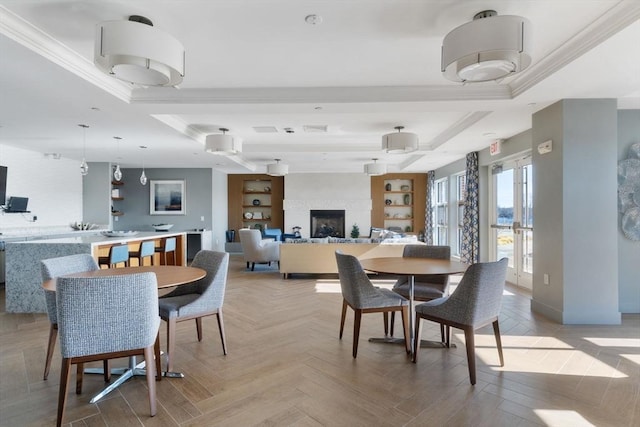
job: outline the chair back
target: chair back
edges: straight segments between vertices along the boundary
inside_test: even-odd
[[[58,279],[56,296],[61,354],[66,358],[129,350],[148,347],[154,344],[158,331],[160,322],[158,304],[157,280],[154,273],[139,273],[135,274],[87,278],[71,277],[62,277]]]
[[[203,269],[207,272],[205,277],[193,283],[179,286],[174,289],[168,296],[174,297],[182,295],[188,295],[199,294],[201,296],[180,309],[181,315],[198,313],[216,310],[223,306],[227,278],[229,259],[229,254],[225,252],[219,252],[207,250],[200,250],[195,256],[191,266]]]
[[[121,262],[127,263],[129,259],[129,249],[127,244],[123,244],[121,245],[115,245],[110,248],[109,253],[109,264],[114,265],[112,264],[123,263]]]
[[[139,248],[139,254],[140,258],[151,256],[154,256],[155,250],[155,242],[151,240],[146,240],[148,241],[142,241]]]
[[[373,285],[364,271],[358,259],[354,255],[344,254],[339,250],[335,252],[342,295],[345,300],[355,309],[366,307],[368,301],[369,302],[380,295],[378,291]]]
[[[403,257],[439,259],[450,259],[451,255],[450,256],[451,251],[450,246],[422,245],[413,245],[409,244],[404,247],[403,252]],[[416,282],[426,282],[432,284],[448,285],[449,279],[449,275],[420,275],[415,277]]]
[[[500,261],[472,264],[465,272],[458,286],[445,303],[450,313],[455,313],[457,321],[464,325],[473,325],[483,323],[488,319],[497,317],[500,313],[502,296],[505,284],[508,259],[503,257]]]
[[[165,238],[163,248],[164,248],[164,252],[172,252],[176,250],[176,239],[175,237],[171,237],[169,238]]]
[[[64,275],[82,272],[99,270],[99,266],[91,254],[77,254],[60,257],[41,260],[41,274],[43,282]],[[48,316],[51,323],[57,324],[57,316],[56,293],[51,291],[45,291],[45,298]]]

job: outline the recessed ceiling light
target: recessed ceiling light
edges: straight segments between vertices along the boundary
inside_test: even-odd
[[[94,111],[100,111],[100,108],[96,107],[91,107],[90,109]]]
[[[312,14],[305,16],[305,22],[310,25],[317,25],[321,24],[323,19],[322,18],[320,15]]]
[[[320,106],[317,106],[313,108],[316,110],[321,110],[324,108]]]
[[[147,146],[141,145],[140,144],[139,148],[144,149],[149,148]]]

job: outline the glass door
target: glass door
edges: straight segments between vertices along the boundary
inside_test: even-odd
[[[508,162],[501,165],[495,165],[492,169],[492,211],[491,234],[494,251],[494,256],[496,260],[507,257],[509,262],[507,281],[528,289],[532,289],[533,235],[533,193],[532,166],[530,156],[526,158]]]

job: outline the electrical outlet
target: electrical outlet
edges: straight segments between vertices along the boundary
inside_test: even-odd
[[[204,216],[201,216],[200,219],[203,223],[204,221]]]
[[[550,285],[550,283],[549,274],[545,273],[544,275],[543,273],[543,281],[544,285]]]
[[[114,222],[115,220],[117,222],[119,219],[116,215],[114,218]]]

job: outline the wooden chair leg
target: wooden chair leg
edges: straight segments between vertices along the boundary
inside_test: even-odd
[[[395,312],[391,312],[390,321],[389,337],[393,337],[394,335],[395,315]]]
[[[446,325],[445,328],[446,339],[445,346],[448,348],[450,348],[451,340],[451,327],[448,325]]]
[[[445,330],[445,326],[444,324],[440,324],[441,340],[442,343],[446,343],[445,344],[448,348],[448,345],[446,345],[447,341],[446,342]]]
[[[357,357],[358,344],[360,328],[361,324],[362,311],[357,309],[355,311],[354,309],[355,314],[354,319],[353,344],[353,352],[352,350],[353,359]]]
[[[420,326],[421,318],[420,316],[416,316],[415,320],[415,324],[413,348],[413,355],[412,360],[415,364],[417,361],[418,355],[418,351],[420,347],[420,340],[421,342],[420,333]]]
[[[111,373],[109,365],[109,361],[110,360],[106,359],[104,360],[103,361],[103,373],[104,381],[106,382],[110,382],[111,378]]]
[[[158,332],[155,343],[154,344],[154,359],[156,370],[156,380],[161,382],[162,378],[162,364],[161,359],[160,340],[160,336],[159,332]]]
[[[408,313],[408,306],[403,306],[401,312],[402,316],[403,330],[405,341],[405,345],[407,354],[411,354],[411,348],[410,337]]]
[[[476,385],[476,369],[475,350],[474,335],[474,331],[472,327],[465,327],[464,329],[466,350],[468,362],[468,366],[471,385]]]
[[[176,318],[169,318],[167,322],[167,371],[172,373],[173,369],[173,364],[175,341]]]
[[[251,265],[251,271],[254,271],[255,266],[255,262],[252,262]]]
[[[219,330],[223,352],[224,355],[227,355],[226,339],[225,335],[224,324],[222,308],[219,308],[218,311],[217,316],[216,314]]]
[[[203,318],[199,317],[195,319],[197,332],[197,337],[199,342],[203,341],[202,340],[202,319]]]
[[[144,348],[144,356],[147,368],[146,373],[147,383],[149,396],[150,410],[150,414],[152,417],[155,416],[157,411],[156,406],[156,387],[155,382],[154,373],[150,365],[152,360],[154,360],[154,346]]]
[[[385,311],[386,312],[383,312],[384,331],[385,338],[387,335],[388,337],[389,328],[388,321],[389,323],[388,317],[389,319],[389,313]]]
[[[62,360],[60,378],[58,404],[57,419],[56,426],[59,427],[62,425],[62,420],[63,420],[67,394],[67,388],[70,375],[71,359],[67,358],[63,358]]]
[[[498,320],[496,319],[493,323],[494,334],[495,336],[498,352],[499,354],[500,366],[504,366],[504,362],[502,346]]]
[[[342,312],[341,317],[340,330],[339,334],[339,338],[342,339],[344,327],[346,316],[347,308],[347,304],[346,300],[343,299]]]
[[[246,266],[247,271],[250,267],[250,262],[247,262],[246,265]]]
[[[43,376],[43,380],[47,380],[50,369],[51,362],[56,341],[58,329],[57,324],[51,323],[50,325],[49,338],[46,356],[45,367]]]
[[[76,368],[77,366],[76,373],[76,394],[81,394],[82,390],[83,380],[84,364],[82,363],[77,363]]]

